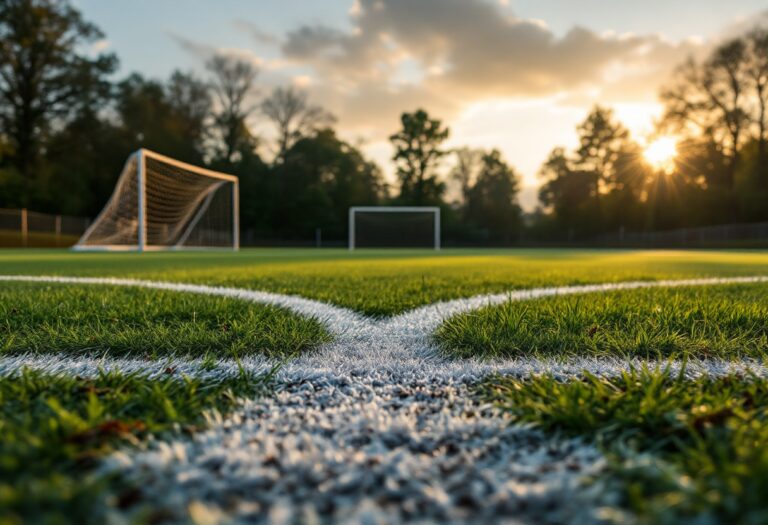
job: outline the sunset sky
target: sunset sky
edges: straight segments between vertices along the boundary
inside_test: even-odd
[[[522,204],[530,210],[536,203],[537,170],[553,146],[575,144],[575,126],[595,102],[610,105],[640,141],[644,140],[660,110],[656,100],[660,85],[668,78],[672,69],[690,54],[701,55],[720,40],[768,19],[766,0],[505,0],[282,0],[278,2],[245,0],[76,0],[76,5],[107,34],[96,48],[116,51],[121,61],[121,75],[134,71],[165,79],[173,68],[202,72],[205,59],[216,52],[235,54],[259,64],[262,94],[275,85],[293,83],[307,89],[315,100],[337,114],[339,134],[354,143],[361,141],[364,150],[390,174],[388,135],[397,130],[399,113],[422,106],[451,127],[450,146],[498,147],[523,178]],[[256,118],[252,124],[266,136],[269,131]]]

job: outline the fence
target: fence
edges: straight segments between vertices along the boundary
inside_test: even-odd
[[[0,247],[65,247],[74,245],[87,228],[90,222],[88,218],[47,214],[20,209],[0,209]]]
[[[596,239],[597,244],[612,246],[645,247],[682,247],[686,248],[709,247],[748,247],[761,248],[768,247],[768,222],[731,224],[650,232],[626,232],[620,231],[615,233],[602,235]]]

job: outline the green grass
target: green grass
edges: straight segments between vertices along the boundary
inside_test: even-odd
[[[265,395],[269,389],[270,375],[254,376],[244,373],[228,379],[197,379],[172,375],[150,379],[143,376],[104,372],[93,380],[23,371],[16,377],[0,377],[0,524],[41,523],[103,523],[104,505],[140,505],[141,501],[134,501],[135,492],[118,480],[95,476],[93,470],[100,458],[119,447],[134,447],[151,435],[194,431],[204,423],[203,412],[210,409],[225,413],[238,406],[238,398]]]
[[[768,490],[768,385],[765,380],[737,378],[684,381],[660,371],[641,371],[613,380],[589,377],[563,384],[548,376],[524,380],[497,377],[478,388],[480,395],[509,411],[517,421],[538,425],[546,431],[595,439],[611,458],[610,481],[622,488],[624,507],[652,521],[675,523],[703,516],[704,522],[759,523],[768,521],[761,498]],[[504,250],[374,251],[258,249],[235,253],[207,252],[127,254],[92,254],[53,250],[7,250],[0,252],[0,274],[112,276],[225,285],[295,294],[355,309],[370,316],[387,316],[440,300],[540,286],[718,276],[768,275],[768,251],[730,251]],[[150,435],[196,430],[206,408],[227,412],[236,406],[236,398],[264,395],[267,379],[242,377],[223,381],[109,374],[90,380],[25,372],[14,378],[0,378],[0,523],[99,521],[98,511],[104,504],[127,505],[136,494],[116,480],[93,477],[93,464],[115,448],[142,445]],[[330,339],[319,324],[280,309],[228,299],[166,291],[111,287],[0,282],[0,353],[110,354],[115,356],[235,358],[257,353],[285,359]],[[660,289],[552,298],[491,308],[451,319],[437,334],[442,345],[461,356],[573,355],[667,357],[765,357],[768,328],[767,284],[664,290]]]
[[[755,524],[768,522],[768,505],[764,502],[768,489],[768,380],[735,376],[688,380],[664,370],[635,370],[613,380],[587,375],[579,380],[561,382],[549,376],[521,379],[497,377],[489,380],[479,388],[479,395],[509,412],[515,421],[532,424],[548,432],[580,437],[597,443],[610,457],[609,475],[601,480],[623,494],[622,505],[649,523],[704,523]]]
[[[333,303],[375,316],[390,315],[436,301],[485,293],[495,293],[517,288],[630,280],[768,274],[768,251],[669,251],[591,250],[447,250],[438,253],[422,250],[363,250],[351,252],[343,250],[273,249],[247,249],[238,253],[218,252],[149,253],[77,253],[60,250],[6,250],[0,253],[0,274],[106,275],[228,285],[300,295]]]
[[[97,285],[55,285],[32,283],[0,283],[0,351],[4,353],[30,353],[109,354],[115,356],[129,356],[153,359],[166,356],[236,358],[254,354],[283,358],[300,353],[330,340],[330,336],[316,320],[303,318],[276,307],[250,303],[234,299],[168,291],[113,287]]]
[[[461,357],[483,357],[488,358],[534,356],[538,357],[595,356],[658,358],[679,357],[764,358],[768,353],[768,283],[738,285],[620,291],[594,294],[553,297],[524,302],[511,302],[460,315],[446,321],[436,333],[436,339],[447,353]]]

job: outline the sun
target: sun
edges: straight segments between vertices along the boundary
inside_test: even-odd
[[[646,160],[655,168],[669,172],[674,166],[674,160],[677,154],[677,144],[675,139],[671,137],[660,137],[648,143],[644,150],[643,154]]]

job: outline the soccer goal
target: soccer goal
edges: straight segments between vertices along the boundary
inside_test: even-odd
[[[436,207],[381,206],[359,206],[349,208],[349,249],[353,250],[357,248],[432,248],[436,250],[440,250],[440,209]]]
[[[239,197],[237,177],[198,167],[141,148],[128,158],[110,199],[99,215],[73,248],[77,250],[149,250],[225,248],[239,250]]]

